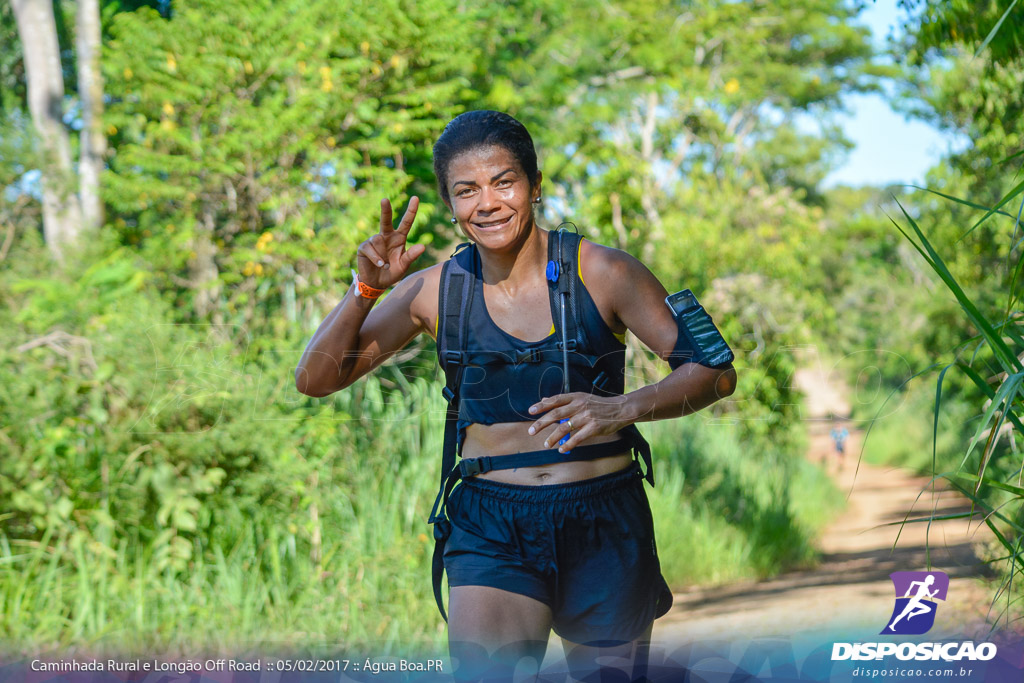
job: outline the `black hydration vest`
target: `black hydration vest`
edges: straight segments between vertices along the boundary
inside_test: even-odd
[[[620,440],[574,447],[569,453],[559,453],[556,448],[492,457],[461,459],[463,429],[458,416],[470,417],[461,400],[469,369],[504,385],[492,391],[502,408],[491,413],[511,421],[533,420],[540,415],[529,415],[526,409],[545,395],[562,393],[564,361],[569,360],[569,390],[606,396],[623,394],[624,346],[613,337],[596,310],[577,274],[577,256],[581,235],[561,229],[548,235],[548,285],[555,335],[538,342],[523,342],[500,330],[486,314],[470,319],[475,295],[482,295],[480,264],[475,244],[463,243],[443,266],[440,278],[437,341],[438,359],[447,381],[441,394],[448,400],[439,491],[428,522],[434,525],[435,545],[432,570],[435,599],[443,618],[447,619],[441,595],[444,545],[452,528],[444,510],[447,498],[459,478],[488,471],[600,458],[620,453],[628,446],[646,467],[645,478],[654,485],[650,446],[634,424],[620,430]],[[565,302],[565,324],[562,330],[562,296]]]
[[[462,454],[461,446],[464,439],[464,427],[474,423],[489,424],[535,420],[539,416],[528,413],[529,407],[546,397],[562,393],[565,384],[561,337],[553,323],[549,337],[536,341],[524,341],[501,329],[489,315],[483,295],[482,263],[476,245],[465,243],[466,248],[456,251],[451,268],[470,273],[472,292],[466,304],[466,337],[461,341],[462,359],[466,366],[459,385],[458,454]],[[573,286],[566,302],[566,326],[568,330],[568,390],[603,396],[621,395],[624,391],[625,345],[606,324],[585,286],[568,272],[566,279],[573,278]],[[556,260],[558,239],[562,239],[573,263],[578,267],[580,237],[572,232],[563,238],[560,233],[552,233],[548,248],[549,262]],[[548,296],[552,320],[560,320],[560,295],[556,283],[548,280]],[[439,351],[444,339],[439,315],[438,324]]]

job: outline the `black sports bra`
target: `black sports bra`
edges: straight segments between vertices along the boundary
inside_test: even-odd
[[[463,441],[465,427],[472,423],[489,424],[535,420],[537,416],[528,413],[528,408],[541,399],[562,392],[563,376],[560,337],[554,330],[543,340],[529,342],[514,337],[497,326],[487,311],[483,293],[480,258],[475,244],[470,243],[453,256],[453,266],[460,267],[473,276],[473,294],[468,312],[466,348],[468,359],[461,381],[458,425],[459,443]],[[625,338],[615,334],[604,321],[581,276],[572,283],[576,288],[576,346],[569,351],[569,390],[606,395],[622,395],[624,388]],[[556,285],[548,281],[552,321],[560,320],[560,306]],[[576,244],[576,270],[579,274],[579,243]],[[553,255],[553,239],[549,239],[549,258]],[[435,334],[444,334],[437,325]],[[566,316],[574,315],[567,306]]]

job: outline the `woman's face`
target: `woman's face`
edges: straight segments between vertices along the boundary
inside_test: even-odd
[[[518,160],[502,146],[487,146],[466,151],[452,159],[448,168],[448,189],[453,213],[463,230],[470,239],[485,248],[499,250],[517,245],[528,235],[533,226],[533,201],[540,193],[541,175],[538,171],[536,187],[531,189],[529,181]]]

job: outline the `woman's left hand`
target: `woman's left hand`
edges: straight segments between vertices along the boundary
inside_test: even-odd
[[[571,438],[564,444],[558,447],[561,452],[566,452],[593,436],[614,434],[636,420],[629,413],[627,395],[600,397],[581,392],[574,392],[547,397],[528,408],[531,414],[546,413],[533,423],[528,430],[531,436],[550,426],[554,427],[545,439],[545,448],[553,448],[563,436],[571,432]],[[559,422],[567,417],[570,422]]]

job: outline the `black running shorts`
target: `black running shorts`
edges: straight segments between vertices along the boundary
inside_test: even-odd
[[[525,595],[548,605],[553,615],[553,630],[560,636],[576,644],[609,645],[639,638],[652,621],[666,613],[672,604],[672,595],[660,571],[651,514],[639,465],[635,462],[626,469],[600,477],[564,484],[536,486],[514,485],[471,477],[463,479],[453,490],[446,507],[453,526],[444,551],[444,563],[450,587],[469,585],[489,586]]]

